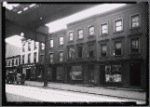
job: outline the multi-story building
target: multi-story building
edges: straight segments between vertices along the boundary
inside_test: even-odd
[[[109,85],[125,87],[139,87],[145,89],[146,85],[146,81],[147,55],[147,51],[148,23],[147,25],[148,19],[148,11],[147,4],[143,3],[139,3],[135,4],[127,4],[126,6],[104,13],[93,16],[76,22],[71,23],[67,25],[67,30],[66,34],[60,33],[50,34],[50,48],[49,52],[50,56],[50,68],[52,72],[53,81],[56,80],[61,80],[62,82],[71,83],[91,84],[100,85]]]
[[[14,46],[10,44],[6,43],[6,51],[5,58],[6,56],[5,60],[6,64],[5,65],[6,71],[6,75],[10,72],[20,72],[20,65],[19,67],[20,63],[20,59],[21,49],[22,48]]]
[[[49,70],[47,71],[48,75],[47,76],[49,81],[53,81],[60,82],[70,83],[91,84],[101,86],[109,86],[132,87],[136,87],[146,89],[146,82],[147,75],[146,77],[147,65],[147,54],[148,22],[148,4],[144,3],[139,3],[135,4],[127,4],[126,6],[104,13],[92,16],[85,19],[79,21],[73,22],[67,25],[67,30],[63,30],[53,33],[49,35],[49,46],[50,44],[49,53]],[[41,43],[40,47],[39,56],[39,60],[41,67],[43,67],[44,57],[44,44]],[[30,56],[32,60],[31,63],[33,62],[33,54],[29,55],[30,52],[26,52],[26,60]],[[42,75],[42,70],[39,69],[37,75],[40,74]],[[28,72],[29,66],[26,67],[26,72]],[[37,55],[38,57],[38,51],[36,51]]]
[[[39,55],[39,42],[36,42],[32,40],[28,39],[29,40],[23,39],[22,40],[22,46],[21,59],[22,73],[24,73],[26,75],[26,79],[29,80],[35,80],[39,78],[37,77],[43,74],[38,74],[40,71]]]

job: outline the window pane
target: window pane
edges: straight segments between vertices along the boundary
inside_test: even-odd
[[[104,45],[101,45],[101,56],[104,57],[106,56],[107,47],[106,44],[102,44]]]
[[[64,72],[63,67],[57,67],[56,75],[56,79],[59,80],[63,80],[64,74],[63,76]]]
[[[73,59],[74,58],[75,50],[73,47],[69,47],[68,50],[68,57],[69,59]]]
[[[82,47],[78,47],[78,57],[81,58],[82,58]]]
[[[118,21],[116,21],[116,26],[122,26],[122,21],[120,20]]]
[[[63,45],[64,39],[63,37],[60,37],[59,40],[60,45]]]
[[[78,35],[79,33],[79,39],[83,38],[83,30],[79,30]]]
[[[104,34],[108,33],[107,24],[104,24],[100,27],[102,27],[102,34]]]
[[[93,27],[89,27],[89,33],[90,35],[94,35],[94,27],[92,26]]]
[[[132,47],[132,53],[138,53],[139,51],[139,39],[132,39],[132,44],[131,49]]]
[[[82,80],[82,66],[72,66],[72,71],[71,69],[70,75],[72,80]]]
[[[50,40],[50,48],[54,47],[53,46],[53,40]]]
[[[71,33],[73,32],[69,33],[69,40],[72,41],[73,39],[73,33]]]

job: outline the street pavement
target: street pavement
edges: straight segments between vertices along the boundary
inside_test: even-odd
[[[6,85],[6,97],[8,102],[22,102],[24,99],[26,103],[28,100],[37,102],[136,102],[138,104],[145,104],[145,101],[139,100],[129,99],[113,97],[107,96],[99,95],[84,93],[76,92],[61,90],[52,89],[40,87],[34,87],[21,85],[7,84]],[[19,99],[21,100],[18,100]]]

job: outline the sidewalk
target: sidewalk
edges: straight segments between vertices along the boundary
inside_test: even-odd
[[[123,89],[110,88],[97,86],[91,87],[80,85],[67,84],[63,83],[58,83],[48,82],[48,88],[57,89],[72,91],[87,93],[96,94],[102,95],[115,97],[126,98],[140,100],[146,100],[146,92],[142,92],[129,90]],[[41,87],[43,86],[43,82],[31,81],[25,81],[25,85],[30,86],[36,86]]]

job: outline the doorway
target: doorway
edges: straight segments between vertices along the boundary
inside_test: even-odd
[[[141,76],[140,78],[141,72],[141,68],[140,63],[131,63],[130,66],[130,82],[131,86],[140,86],[141,84]]]
[[[26,80],[29,80],[31,75],[31,69],[26,69]]]

